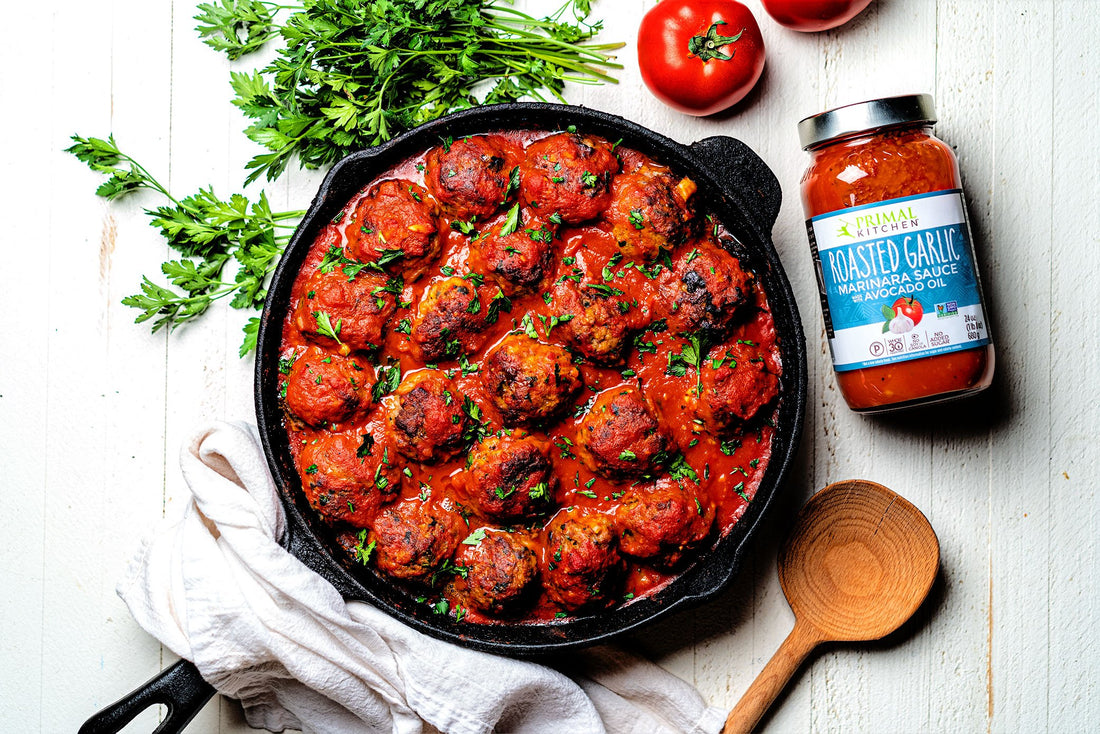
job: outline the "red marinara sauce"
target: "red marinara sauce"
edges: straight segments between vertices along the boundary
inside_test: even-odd
[[[801,181],[801,193],[837,384],[850,408],[858,412],[880,412],[967,396],[990,386],[994,368],[994,353],[963,199],[958,164],[952,149],[930,132],[936,116],[930,95],[910,95],[847,105],[804,119],[798,124],[802,147],[811,153],[811,162]]]
[[[307,503],[333,530],[350,564],[380,575],[432,610],[469,624],[509,621],[549,623],[630,603],[663,587],[737,524],[758,491],[771,455],[783,365],[767,294],[729,231],[698,206],[697,184],[637,151],[573,130],[563,132],[503,131],[443,141],[371,179],[320,232],[296,279],[282,338],[280,391],[289,441]]]

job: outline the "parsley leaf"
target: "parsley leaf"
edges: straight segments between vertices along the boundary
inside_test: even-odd
[[[500,236],[506,236],[515,232],[521,224],[520,211],[520,206],[518,202],[510,208],[506,215],[506,217],[500,231]]]

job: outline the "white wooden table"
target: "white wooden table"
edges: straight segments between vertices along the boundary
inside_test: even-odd
[[[629,45],[619,86],[574,90],[570,100],[618,113],[684,142],[715,134],[735,135],[754,148],[775,169],[786,195],[773,236],[802,310],[810,354],[810,399],[801,456],[743,574],[714,602],[662,622],[626,642],[693,683],[715,704],[731,706],[786,634],[793,621],[775,579],[775,550],[796,509],[813,491],[838,478],[863,477],[894,487],[926,513],[942,541],[942,575],[916,622],[880,644],[827,648],[802,671],[765,725],[767,731],[1100,731],[1100,507],[1097,502],[1100,395],[1095,306],[1100,275],[1100,161],[1096,140],[1100,106],[1100,1],[1075,0],[878,0],[856,21],[834,33],[799,35],[771,23],[756,0],[746,0],[759,18],[769,54],[764,80],[738,112],[720,119],[691,120],[665,108],[644,92]],[[72,133],[115,137],[178,192],[212,184],[222,195],[238,190],[253,147],[240,132],[244,121],[229,103],[228,70],[254,68],[250,58],[232,65],[195,38],[192,0],[7,3],[0,55],[0,167],[6,225],[0,239],[0,511],[4,528],[0,554],[0,731],[73,732],[86,717],[172,662],[171,654],[134,624],[113,589],[140,538],[167,511],[187,500],[176,460],[180,443],[196,426],[215,419],[252,419],[252,361],[236,357],[245,314],[222,307],[169,337],[132,324],[136,312],[118,303],[166,258],[167,249],[140,211],[155,200],[140,196],[112,206],[91,195],[100,179],[62,151]],[[937,133],[958,149],[989,298],[998,356],[996,384],[984,397],[933,412],[872,419],[848,412],[835,389],[824,341],[796,186],[806,160],[797,143],[796,120],[837,104],[917,90],[933,93],[942,119]],[[653,0],[600,0],[596,12],[607,19],[605,38],[633,41],[637,21]],[[219,698],[205,708],[191,732],[246,732],[238,705]],[[296,173],[268,189],[275,207],[303,208],[319,181],[319,174]],[[152,731],[157,713],[149,711],[129,731]]]

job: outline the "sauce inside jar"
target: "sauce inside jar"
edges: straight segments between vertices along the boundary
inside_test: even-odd
[[[805,119],[798,124],[802,144],[812,157],[800,186],[822,304],[822,310],[839,388],[850,408],[858,412],[878,412],[970,395],[990,386],[994,367],[994,354],[964,205],[957,161],[951,148],[932,134],[931,126],[936,120],[932,99],[927,95],[912,95],[848,105]]]

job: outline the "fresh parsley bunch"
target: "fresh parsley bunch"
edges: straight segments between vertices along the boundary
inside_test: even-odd
[[[264,69],[230,75],[236,104],[252,121],[245,134],[268,150],[247,163],[249,183],[263,174],[272,180],[283,172],[294,155],[308,169],[328,165],[349,153],[383,142],[400,132],[453,111],[477,105],[515,101],[525,96],[543,100],[547,95],[562,101],[565,81],[584,83],[615,82],[604,70],[620,67],[607,52],[624,45],[587,43],[600,30],[601,22],[587,23],[591,0],[569,0],[551,16],[539,19],[512,8],[507,0],[306,0],[280,27],[273,21],[278,4],[261,0],[221,0],[221,4],[201,4],[198,30],[205,42],[235,59],[277,34],[284,43],[274,61]]]

